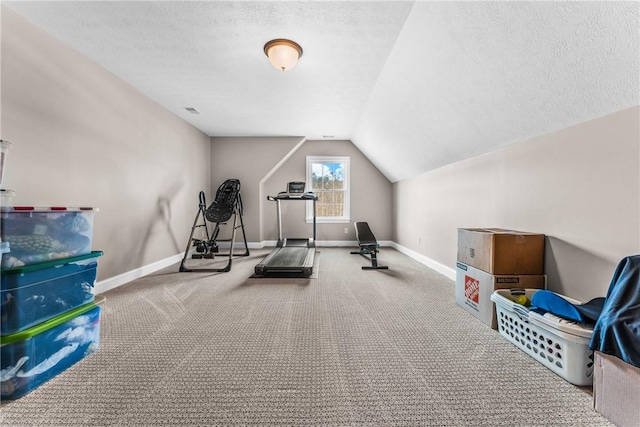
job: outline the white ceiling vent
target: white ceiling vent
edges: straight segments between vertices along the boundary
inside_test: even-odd
[[[192,114],[200,114],[200,113],[196,108],[192,107],[184,107],[184,109],[188,112]]]

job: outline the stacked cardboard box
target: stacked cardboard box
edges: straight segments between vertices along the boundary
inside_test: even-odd
[[[495,310],[490,297],[495,290],[512,288],[541,289],[546,288],[546,277],[544,273],[544,234],[531,233],[497,228],[459,228],[458,233],[458,247],[456,269],[456,282],[455,295],[457,304],[494,329],[497,329]]]

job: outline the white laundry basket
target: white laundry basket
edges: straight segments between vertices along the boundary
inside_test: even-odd
[[[495,290],[490,299],[495,303],[498,326],[501,335],[535,359],[566,380],[576,385],[583,386],[591,385],[593,381],[593,351],[589,349],[589,344],[593,330],[592,326],[580,324],[561,318],[550,313],[542,315],[529,310],[525,306],[515,303],[510,297],[510,289]],[[537,289],[526,289],[525,292],[530,301]],[[575,304],[580,304],[580,302],[563,296],[568,301]]]

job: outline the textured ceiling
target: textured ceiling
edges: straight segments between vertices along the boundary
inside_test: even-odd
[[[640,72],[640,3],[592,2],[417,2],[406,22],[379,78],[353,136],[360,148],[391,180],[398,180],[453,162],[481,154],[538,135],[554,131],[639,104]],[[389,150],[388,147],[410,148],[406,150]]]
[[[4,4],[211,136],[266,136],[295,135],[317,140],[330,134],[334,139],[350,139],[393,182],[513,143],[639,104],[639,2],[364,2],[302,1],[294,2],[144,1],[14,2],[4,0]],[[294,70],[285,73],[274,70],[262,52],[263,44],[274,38],[290,38],[302,45],[305,53]],[[183,107],[196,107],[202,114],[189,114]]]

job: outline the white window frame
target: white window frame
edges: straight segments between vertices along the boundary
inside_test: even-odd
[[[314,191],[312,187],[312,164],[317,163],[334,163],[339,162],[344,164],[343,178],[344,186],[344,193],[343,216],[339,217],[325,217],[317,216],[316,222],[321,223],[350,223],[350,156],[306,156],[306,169],[307,191]],[[306,218],[307,222],[313,222],[313,207],[312,203],[307,203],[306,214]]]

